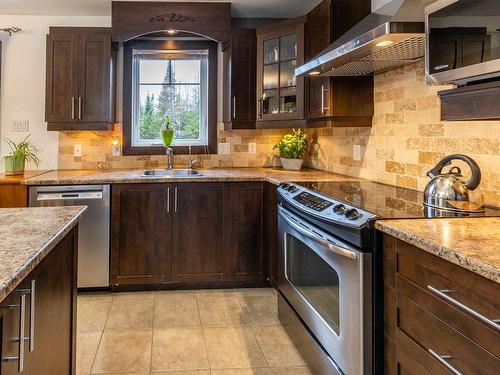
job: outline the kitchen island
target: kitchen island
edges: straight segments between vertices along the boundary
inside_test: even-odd
[[[78,223],[86,207],[54,207],[50,208],[26,208],[0,209],[0,258],[1,348],[2,352],[1,373],[6,374],[73,374],[75,369],[76,315],[76,280]]]

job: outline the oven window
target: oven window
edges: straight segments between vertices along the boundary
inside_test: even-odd
[[[332,329],[338,336],[340,332],[339,306],[340,302],[339,295],[339,274],[326,262],[304,243],[287,232],[286,246],[287,272],[286,277],[306,300],[311,304],[316,311]]]

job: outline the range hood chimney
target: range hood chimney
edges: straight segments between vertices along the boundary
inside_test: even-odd
[[[385,4],[373,10],[370,14],[353,27],[317,56],[307,63],[297,68],[295,72],[297,76],[317,75],[322,76],[365,76],[413,63],[425,55],[425,19],[424,8],[436,0],[375,0],[371,3],[383,3]]]

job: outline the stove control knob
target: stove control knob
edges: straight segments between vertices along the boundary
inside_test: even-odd
[[[349,220],[355,220],[361,217],[361,214],[355,209],[350,209],[345,212],[345,217]]]
[[[298,190],[298,188],[296,186],[292,185],[288,188],[288,191],[292,193]]]
[[[333,209],[334,213],[339,215],[345,212],[346,211],[346,207],[342,204],[338,204],[333,207]]]
[[[290,186],[290,184],[286,183],[285,183],[281,185],[282,189],[287,190],[288,190],[288,189]]]

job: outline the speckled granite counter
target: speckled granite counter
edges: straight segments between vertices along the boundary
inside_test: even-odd
[[[386,220],[376,221],[376,228],[386,233],[409,243],[426,251],[500,284],[500,253],[498,249],[500,242],[500,218],[454,218],[450,219]]]
[[[143,170],[114,170],[110,171],[84,170],[66,170],[52,171],[32,178],[28,178],[22,181],[23,184],[30,185],[53,185],[76,184],[132,183],[179,182],[212,182],[263,181],[267,181],[277,185],[282,182],[291,181],[336,181],[357,180],[357,178],[344,176],[318,170],[306,169],[297,172],[274,168],[231,168],[227,169],[207,169],[197,170],[203,175],[196,177],[141,177]]]
[[[0,302],[4,299],[41,261],[78,222],[86,207],[47,207],[43,208],[10,208],[0,209]]]

